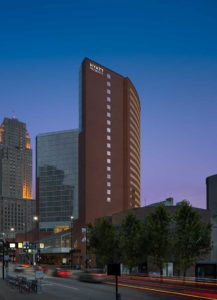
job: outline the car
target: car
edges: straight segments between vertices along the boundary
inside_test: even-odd
[[[92,282],[99,283],[105,281],[106,275],[103,271],[104,270],[98,269],[87,269],[83,271],[82,271],[77,274],[77,278],[79,281]]]
[[[22,266],[24,265],[16,265],[14,269],[15,272],[20,272],[18,273],[24,272],[26,268],[24,267]]]
[[[71,270],[64,269],[60,268],[56,268],[53,272],[53,276],[58,277],[65,277],[63,278],[67,277],[70,277],[72,274]]]
[[[27,269],[31,267],[31,265],[29,264],[21,264],[20,266],[24,268],[25,269]]]

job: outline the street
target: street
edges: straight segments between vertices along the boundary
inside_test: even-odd
[[[188,280],[184,283],[180,280],[173,278],[164,278],[162,282],[160,278],[143,277],[137,276],[121,276],[119,279],[119,284],[118,291],[121,296],[120,300],[154,300],[187,299],[210,300],[217,299],[217,287],[216,283],[206,284]],[[20,294],[17,290],[17,300],[24,299],[44,299],[48,300],[52,299],[59,300],[109,300],[116,299],[115,290],[115,281],[113,277],[107,278],[104,283],[96,283],[82,282],[77,280],[76,271],[74,271],[70,277],[66,278],[53,277],[52,273],[50,270],[41,281],[41,290],[37,295],[31,294]],[[14,276],[24,276],[29,279],[35,279],[35,274],[32,268],[25,269],[21,274],[14,271],[14,266],[11,264],[7,274]],[[0,299],[12,299],[9,297],[1,298],[1,292],[0,294]],[[13,288],[7,286],[8,290]]]
[[[43,284],[43,290],[51,294],[59,297],[64,300],[72,300],[70,299],[77,300],[110,300],[115,299],[115,286],[101,283],[93,283],[81,282],[75,279],[51,278],[45,278]],[[149,300],[156,299],[168,300],[170,297],[150,294],[143,291],[140,291],[133,289],[119,287],[119,292],[121,295],[121,299],[128,300],[136,300],[145,299]],[[171,299],[175,299],[173,296]]]

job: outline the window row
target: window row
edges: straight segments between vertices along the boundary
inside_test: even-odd
[[[107,94],[106,98],[107,102],[106,107],[107,111],[106,112],[106,118],[107,116],[106,125],[107,125],[106,130],[107,135],[106,136],[107,141],[109,141],[106,146],[106,162],[107,180],[106,184],[107,188],[106,195],[107,193],[106,200],[108,203],[111,202],[111,159],[111,95],[111,89],[107,88]],[[107,81],[107,87],[111,87],[111,82],[109,81]],[[107,74],[107,79],[111,79],[111,75],[109,74]]]

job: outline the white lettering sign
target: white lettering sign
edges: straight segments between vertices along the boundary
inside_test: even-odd
[[[95,72],[99,74],[103,75],[104,69],[90,62],[90,69]]]

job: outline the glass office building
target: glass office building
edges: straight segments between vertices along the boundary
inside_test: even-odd
[[[39,224],[40,230],[47,231],[53,231],[57,232],[70,226],[70,217],[73,216],[76,220],[78,217],[78,130],[68,130],[64,131],[41,134],[36,137],[36,171],[37,185],[36,190],[37,208],[37,212],[39,216]]]

